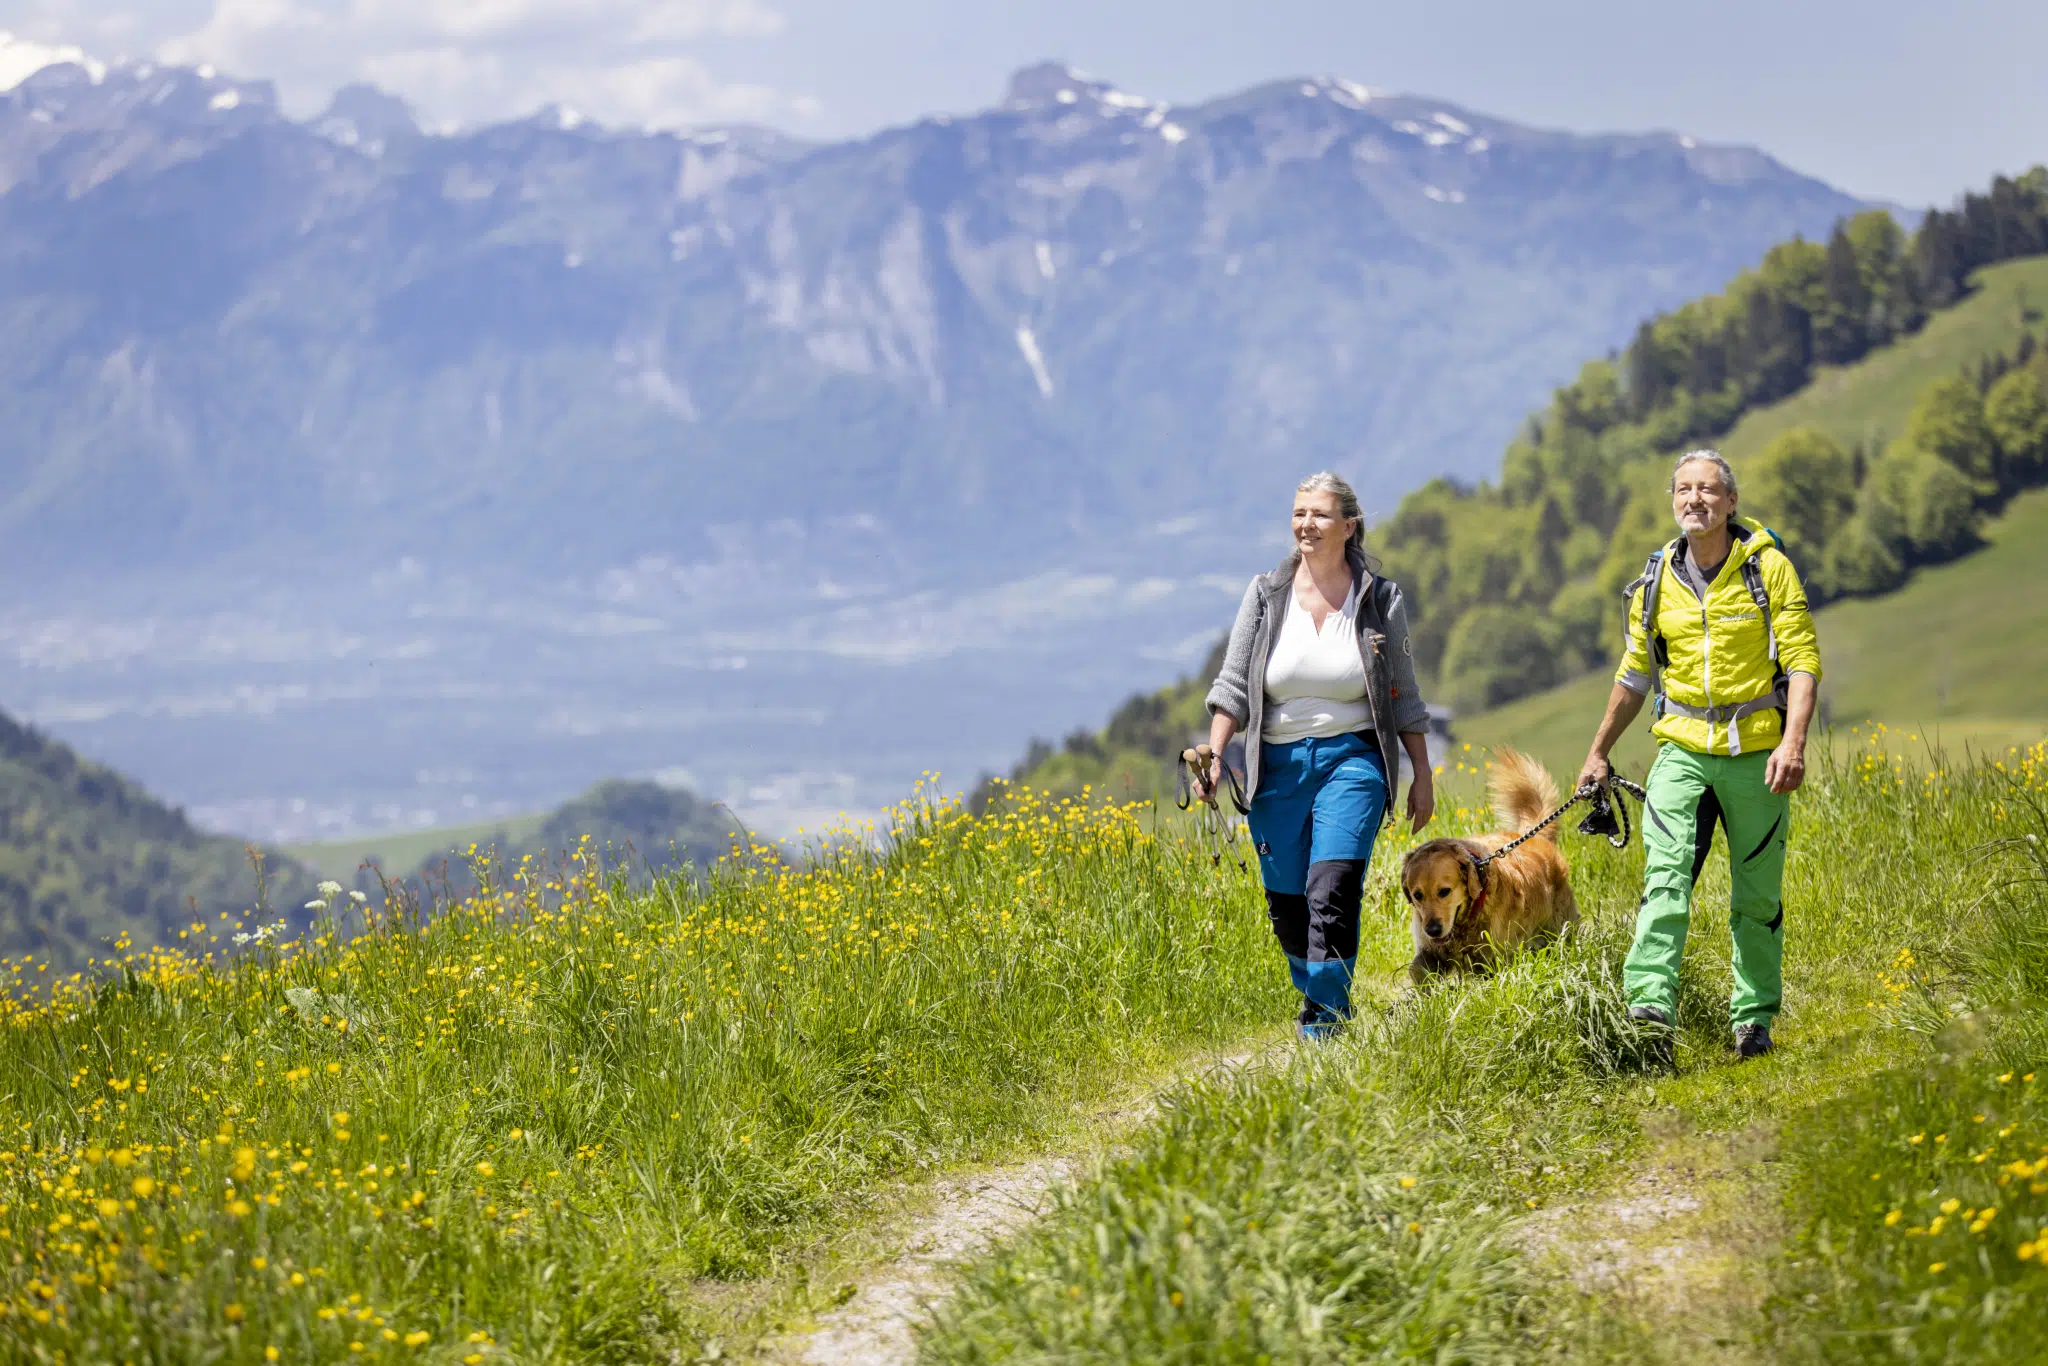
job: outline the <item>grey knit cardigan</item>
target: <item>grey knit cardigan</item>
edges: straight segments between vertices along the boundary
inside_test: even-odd
[[[1398,734],[1427,732],[1428,711],[1416,680],[1406,611],[1399,585],[1371,574],[1357,550],[1348,553],[1358,591],[1357,632],[1366,678],[1367,696],[1389,786],[1389,816],[1399,772]],[[1267,663],[1293,600],[1293,557],[1279,568],[1252,580],[1241,603],[1220,671],[1205,699],[1209,712],[1230,715],[1244,737],[1247,798],[1256,797],[1260,775],[1260,756],[1266,702],[1264,684]]]

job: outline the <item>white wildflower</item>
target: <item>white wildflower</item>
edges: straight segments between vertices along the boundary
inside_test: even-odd
[[[265,943],[282,934],[287,928],[287,922],[280,919],[274,923],[262,926],[252,933],[238,933],[233,936],[233,941],[237,946],[252,943],[260,944]]]
[[[324,880],[317,884],[316,889],[322,897],[331,898],[340,894],[344,890],[338,882],[330,880]]]
[[[348,893],[350,899],[358,905],[367,904],[368,898],[362,891],[352,890]]]

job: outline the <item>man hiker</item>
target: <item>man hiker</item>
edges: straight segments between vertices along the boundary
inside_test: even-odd
[[[1734,984],[1731,1002],[1734,1047],[1745,1060],[1768,1052],[1782,997],[1782,877],[1790,819],[1790,795],[1805,777],[1804,747],[1821,671],[1816,635],[1800,578],[1770,530],[1736,515],[1736,475],[1719,452],[1698,449],[1678,459],[1670,484],[1673,512],[1683,535],[1650,557],[1644,575],[1627,589],[1626,648],[1606,710],[1580,776],[1580,786],[1607,780],[1611,746],[1651,699],[1658,750],[1647,780],[1645,890],[1623,976],[1632,1019],[1667,1028],[1676,1020],[1679,967],[1689,922],[1691,892],[1707,860],[1717,819],[1727,832],[1732,881],[1730,919]]]

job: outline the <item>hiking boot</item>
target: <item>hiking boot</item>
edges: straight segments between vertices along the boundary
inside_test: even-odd
[[[1650,1068],[1667,1072],[1675,1070],[1675,1052],[1674,1033],[1670,1016],[1662,1008],[1646,1005],[1632,1005],[1627,1012],[1631,1023],[1648,1027],[1638,1031],[1644,1060]]]
[[[1773,1051],[1774,1046],[1768,1026],[1753,1024],[1737,1025],[1734,1030],[1734,1047],[1739,1057],[1746,1060],[1762,1056]]]
[[[1348,1022],[1347,1017],[1319,1004],[1304,998],[1298,1017],[1298,1029],[1301,1038],[1308,1041],[1322,1042],[1335,1039],[1343,1033]]]

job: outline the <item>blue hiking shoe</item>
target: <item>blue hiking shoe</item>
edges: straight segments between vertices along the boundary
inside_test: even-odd
[[[1322,1042],[1335,1039],[1342,1034],[1348,1021],[1346,1017],[1314,1001],[1304,998],[1298,1017],[1299,1036],[1306,1041]]]

